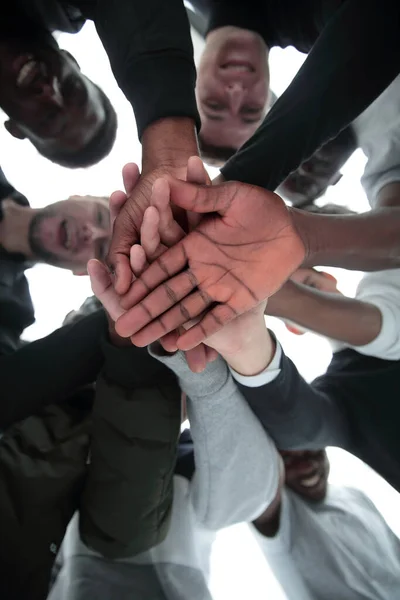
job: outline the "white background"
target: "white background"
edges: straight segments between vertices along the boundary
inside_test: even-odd
[[[137,137],[132,109],[115,83],[107,58],[92,24],[88,23],[79,34],[72,36],[64,34],[58,36],[59,45],[69,50],[77,59],[83,71],[105,90],[116,108],[119,119],[117,142],[110,156],[94,167],[87,170],[66,170],[52,164],[39,156],[28,141],[13,140],[2,127],[0,134],[0,163],[6,175],[14,186],[28,197],[33,207],[41,207],[74,194],[107,195],[122,185],[121,168],[128,161],[140,162],[141,150]],[[238,526],[220,534],[213,553],[212,588],[215,599],[280,599],[284,597],[245,526]],[[36,323],[25,332],[25,338],[31,340],[48,334],[61,324],[66,313],[79,306],[91,292],[87,277],[75,277],[68,272],[40,264],[29,271],[28,276],[36,313]],[[395,531],[400,535],[400,523],[398,517],[398,494],[379,477],[359,461],[341,450],[333,448],[330,452],[331,464],[331,481],[359,487],[367,492],[375,502]],[[330,361],[331,352],[328,342],[314,335],[293,336],[279,322],[271,319],[270,326],[274,328],[287,353],[293,358],[304,377],[310,379],[323,372]],[[359,182],[366,160],[359,150],[345,166],[343,179],[327,194],[326,201],[344,204],[358,211],[366,210],[368,205]],[[302,63],[305,57],[292,49],[272,51],[270,59],[271,71],[271,87],[278,96],[283,92]],[[331,269],[338,279],[340,289],[351,296],[354,292],[361,274]],[[197,58],[203,42],[195,36],[195,53]]]

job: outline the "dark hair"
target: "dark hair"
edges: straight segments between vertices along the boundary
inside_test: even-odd
[[[328,203],[322,206],[319,206],[313,203],[301,206],[301,210],[317,214],[326,215],[353,215],[358,214],[354,211],[353,211],[347,207],[342,205],[338,205],[333,203]]]
[[[219,146],[215,146],[204,142],[201,137],[201,131],[198,140],[201,158],[209,165],[219,167],[224,165],[237,151],[237,149],[231,147]]]
[[[99,131],[90,141],[87,145],[76,151],[72,152],[54,148],[49,151],[40,145],[36,146],[37,150],[41,155],[55,163],[68,168],[84,168],[89,167],[99,162],[109,154],[113,147],[116,138],[117,128],[117,116],[114,108],[109,99],[100,87],[93,84],[98,91],[105,111],[105,118],[104,123]]]

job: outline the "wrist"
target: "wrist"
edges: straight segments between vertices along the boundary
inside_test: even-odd
[[[269,365],[274,356],[276,344],[265,325],[264,321],[262,326],[255,329],[253,335],[239,349],[234,352],[227,352],[221,353],[224,359],[231,368],[239,374],[245,376],[253,376],[257,375],[266,369]]]
[[[293,208],[289,208],[293,224],[303,244],[305,250],[305,254],[302,266],[314,266],[319,251],[318,224],[314,220],[317,215],[313,215],[303,210]]]
[[[199,154],[196,132],[196,125],[194,120],[186,117],[171,117],[158,120],[147,127],[144,132],[142,138],[143,154],[143,171],[148,171],[163,167],[167,169],[177,169],[186,168],[189,157]]]

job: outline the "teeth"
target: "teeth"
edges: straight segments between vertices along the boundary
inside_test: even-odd
[[[68,224],[66,221],[65,225],[66,237],[66,244],[65,242],[66,249],[68,249],[69,251],[71,244],[71,234],[69,226],[68,228]]]
[[[251,72],[252,70],[250,66],[248,65],[228,64],[224,66],[226,67],[225,68],[232,72],[244,73]]]
[[[17,84],[19,87],[23,87],[26,82],[29,78],[33,70],[36,67],[37,63],[35,60],[31,59],[28,62],[23,65],[19,72],[17,79]]]
[[[310,488],[313,487],[319,482],[320,478],[319,473],[308,478],[301,480],[301,485],[304,487]]]

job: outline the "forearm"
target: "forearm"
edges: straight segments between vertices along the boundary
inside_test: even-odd
[[[159,356],[179,377],[181,387],[188,395],[188,413],[194,446],[196,470],[191,485],[191,500],[198,519],[205,527],[214,530],[242,521],[251,520],[263,512],[275,497],[279,482],[279,460],[272,440],[266,435],[258,421],[245,402],[230,374],[225,362],[220,358],[209,364],[201,374],[193,374],[188,367],[183,354],[178,353],[171,356]]]
[[[221,170],[226,180],[237,180],[274,190],[293,171],[327,141],[335,136],[361,113],[389,84],[397,76],[400,61],[399,30],[400,5],[396,2],[375,0],[346,0],[324,29],[299,72],[283,95],[277,101],[256,133]]]
[[[142,160],[144,170],[149,171],[161,166],[168,168],[170,167],[175,169],[184,168],[186,169],[188,160],[191,156],[198,155],[198,149],[195,123],[193,119],[182,117],[172,117],[158,120],[147,127],[144,132],[142,140],[143,150],[143,156]]]
[[[194,90],[196,77],[189,23],[182,0],[149,0],[142,2],[127,0],[74,0],[70,2],[80,7],[85,16],[94,20],[97,30],[108,55],[116,80],[133,108],[140,138],[147,127],[155,121],[169,117],[187,117],[199,124]]]
[[[265,324],[265,320],[261,319],[258,327],[249,330],[249,336],[245,343],[240,347],[239,351],[233,352],[222,352],[221,354],[229,366],[236,372],[244,376],[252,376],[257,375],[267,368],[271,361],[274,355],[276,346],[275,341],[271,336]]]
[[[45,405],[63,400],[81,386],[95,381],[103,362],[100,341],[106,329],[106,319],[102,310],[72,325],[61,328],[45,338],[31,343],[10,355],[4,356],[0,359],[0,364],[2,391],[2,400],[0,414],[0,428],[4,429],[12,424],[37,412]]]
[[[164,367],[151,358],[145,349],[132,347],[116,348],[106,343],[102,345],[106,359],[102,375],[98,382],[93,415],[91,462],[82,499],[80,518],[81,535],[86,544],[110,559],[135,555],[160,543],[167,535],[172,504],[172,482],[180,424],[180,393],[175,377]]]
[[[349,269],[368,271],[382,270],[400,267],[400,208],[381,208],[361,215],[339,216],[331,216],[312,214],[295,209],[291,210],[295,226],[306,248],[306,258],[303,266],[329,265]]]
[[[309,287],[288,282],[288,291],[277,302],[273,310],[266,309],[267,314],[292,321],[297,324],[329,338],[335,339],[351,346],[360,346],[368,344],[378,336],[382,325],[382,316],[380,310],[375,306],[366,302],[336,294],[331,294],[319,291]]]

